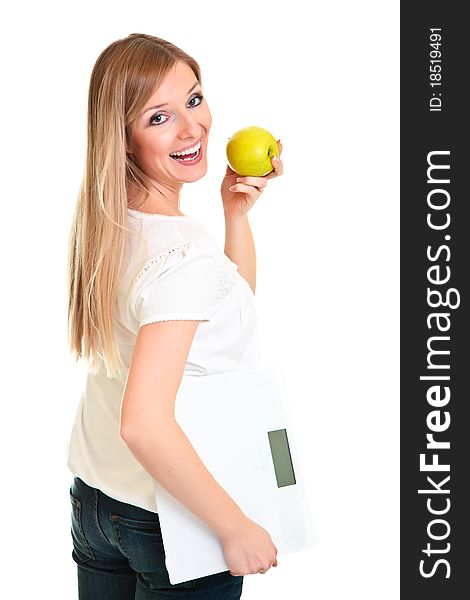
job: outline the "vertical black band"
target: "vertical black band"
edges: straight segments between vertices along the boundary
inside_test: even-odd
[[[401,599],[460,599],[469,592],[469,501],[467,489],[470,472],[470,394],[466,385],[466,374],[470,372],[469,330],[470,228],[470,194],[467,179],[470,172],[469,134],[470,106],[466,93],[469,68],[469,26],[463,15],[465,3],[425,2],[401,2],[401,308]]]

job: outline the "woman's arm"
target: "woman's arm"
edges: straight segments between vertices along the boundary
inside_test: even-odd
[[[243,176],[238,177],[228,164],[221,186],[221,193],[224,212],[226,234],[225,239],[225,253],[232,261],[238,265],[238,271],[247,281],[255,294],[256,282],[256,259],[255,246],[248,218],[248,212],[257,200],[262,192],[266,188],[268,180],[283,174],[283,164],[279,157],[272,157],[273,170],[268,174],[262,177]],[[282,144],[278,139],[279,155],[282,151]]]
[[[240,508],[218,483],[204,465],[187,437],[176,421],[174,410],[176,396],[183,374],[188,355],[199,321],[182,320],[157,322],[142,326],[139,331],[130,366],[122,401],[120,423],[120,435],[134,456],[157,482],[179,501],[208,525],[222,541],[231,538],[246,519]]]
[[[238,271],[247,281],[255,294],[256,286],[256,257],[255,246],[247,214],[241,215],[229,215],[225,212],[225,246],[224,250],[229,259],[238,265]]]

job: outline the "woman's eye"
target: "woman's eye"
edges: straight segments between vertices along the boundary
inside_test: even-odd
[[[166,116],[161,113],[157,113],[151,118],[150,123],[152,125],[160,125],[167,121],[154,121],[155,119],[160,118]]]
[[[201,94],[198,94],[191,98],[192,99],[188,102],[192,102],[192,100],[200,99],[199,100],[199,102],[195,105],[193,104],[192,106],[199,106],[197,105],[201,104],[203,97]]]

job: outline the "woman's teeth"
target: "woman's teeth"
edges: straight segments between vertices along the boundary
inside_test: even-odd
[[[176,159],[181,161],[185,161],[192,160],[198,156],[202,142],[198,142],[195,146],[183,152],[173,152],[169,155]]]
[[[200,150],[197,150],[196,152],[192,154],[185,158],[186,157],[180,156],[181,155],[175,156],[171,155],[174,159],[179,161],[181,162],[185,162],[194,160],[199,154]]]

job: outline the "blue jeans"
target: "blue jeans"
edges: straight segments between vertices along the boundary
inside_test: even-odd
[[[158,514],[111,498],[98,489],[90,486],[75,476],[70,489],[71,513],[71,530],[73,545],[72,558],[77,563],[78,589],[79,600],[148,600],[177,598],[199,600],[239,600],[242,591],[243,576],[233,576],[227,571],[172,585],[165,565],[165,556]]]

